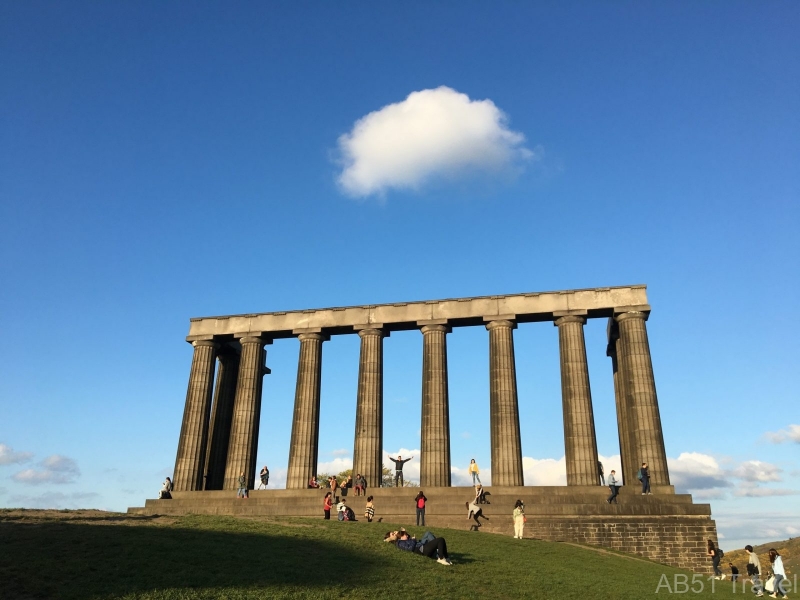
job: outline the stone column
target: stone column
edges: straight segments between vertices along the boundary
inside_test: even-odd
[[[491,440],[491,468],[492,486],[523,486],[521,443],[513,339],[513,330],[517,324],[509,320],[496,320],[486,324],[490,340],[490,418]]]
[[[621,460],[622,478],[625,485],[633,485],[637,483],[635,475],[639,467],[636,454],[633,450],[634,446],[631,440],[631,419],[625,387],[625,377],[619,357],[624,354],[617,324],[614,318],[609,318],[609,341],[607,354],[612,360],[613,379],[615,395],[615,400],[618,428],[618,435]]]
[[[638,311],[619,313],[615,318],[618,324],[622,351],[619,356],[625,380],[624,385],[631,422],[631,441],[635,444],[633,450],[636,455],[636,461],[639,467],[643,461],[648,463],[652,485],[669,485],[669,475],[649,346],[645,322],[648,314]]]
[[[213,406],[209,430],[210,434],[206,464],[206,473],[205,490],[222,490],[223,486],[228,452],[240,358],[239,353],[233,349],[220,351],[218,358],[218,367]]]
[[[212,341],[196,341],[192,343],[194,351],[176,460],[173,476],[174,490],[179,491],[203,490],[203,480],[212,394],[216,352],[219,345]]]
[[[368,328],[358,331],[361,341],[354,448],[353,459],[353,472],[362,474],[366,479],[368,487],[381,487],[382,473],[383,392],[383,368],[382,345],[385,332],[378,328]]]
[[[559,340],[566,468],[568,485],[598,485],[599,479],[597,447],[584,334],[585,316],[565,315],[556,319],[554,323],[558,328]]]
[[[446,335],[450,329],[441,323],[422,326],[423,343],[422,408],[421,428],[420,487],[449,487],[451,483],[451,465],[449,427],[449,408]]]
[[[262,394],[263,376],[266,372],[265,365],[265,340],[259,337],[245,337],[240,340],[242,347],[233,414],[224,484],[224,489],[231,490],[238,488],[238,477],[243,471],[246,478],[248,489],[253,489],[255,485],[257,450]]]
[[[322,343],[329,338],[319,333],[303,333],[298,336],[300,344],[295,401],[286,487],[290,489],[306,489],[311,477],[316,476],[318,456],[319,424],[321,380],[321,365]]]

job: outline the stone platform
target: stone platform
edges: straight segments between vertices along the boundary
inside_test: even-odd
[[[694,504],[689,494],[675,494],[673,486],[653,486],[653,495],[643,496],[633,487],[620,489],[619,504],[607,505],[608,488],[599,486],[513,487],[486,487],[488,504],[483,506],[483,512],[489,519],[480,530],[513,536],[512,510],[517,499],[524,501],[526,517],[525,537],[598,546],[638,555],[658,562],[699,572],[711,571],[706,554],[706,539],[717,541],[716,524],[711,518],[710,504]],[[252,490],[248,499],[237,499],[235,491],[173,492],[173,500],[147,500],[144,507],[129,507],[130,514],[155,515],[207,514],[243,516],[280,516],[323,517],[322,502],[326,490],[268,490]],[[473,488],[469,487],[427,488],[426,528],[444,527],[469,530],[473,521],[467,521],[465,503],[473,498]],[[378,488],[367,490],[374,497],[375,521],[415,527],[415,496],[420,488]],[[350,490],[344,498],[362,524],[367,525],[363,516],[366,498],[357,496]],[[377,536],[385,533],[380,524],[374,522]],[[336,519],[335,507],[331,518]]]

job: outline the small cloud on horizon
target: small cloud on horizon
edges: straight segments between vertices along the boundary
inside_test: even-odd
[[[786,442],[792,442],[800,445],[800,425],[792,424],[785,429],[780,430],[776,432],[766,432],[764,436],[770,443],[779,444]]]
[[[2,443],[0,443],[0,466],[4,465],[19,464],[29,461],[33,456],[33,452],[15,452],[12,447]]]
[[[76,461],[68,457],[57,455],[52,455],[41,461],[38,469],[33,468],[24,470],[14,474],[12,478],[15,482],[32,485],[38,485],[44,483],[66,484],[75,482],[80,475],[80,471]]]
[[[508,128],[508,116],[489,99],[477,100],[446,86],[412,92],[405,100],[388,105],[357,120],[351,131],[338,138],[339,156],[343,167],[337,181],[345,193],[354,197],[379,196],[392,189],[417,190],[434,178],[449,178],[481,172],[494,174],[513,171],[526,162],[539,158],[544,151],[538,146],[533,152],[524,146],[525,136]]]

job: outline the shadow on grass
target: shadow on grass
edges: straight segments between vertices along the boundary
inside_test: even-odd
[[[379,561],[366,552],[350,550],[345,543],[338,543],[334,531],[330,535],[331,539],[307,538],[284,531],[277,534],[263,531],[258,533],[148,526],[103,525],[48,522],[31,524],[0,522],[0,538],[5,551],[0,554],[0,579],[5,589],[0,596],[11,598],[72,598],[109,597],[173,588],[276,588],[299,585],[312,590],[340,580],[345,573],[352,581],[378,581],[381,576]]]

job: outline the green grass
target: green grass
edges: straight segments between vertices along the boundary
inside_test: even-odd
[[[91,511],[81,512],[0,511],[0,598],[44,598],[75,599],[108,598],[186,599],[207,598],[328,598],[337,600],[367,598],[485,598],[634,599],[670,596],[664,587],[653,597],[663,574],[672,584],[674,575],[691,573],[650,562],[563,544],[523,540],[483,533],[440,529],[433,532],[446,538],[454,566],[448,568],[419,555],[403,552],[382,541],[389,524],[348,523],[298,518],[274,520],[200,516],[152,519]],[[717,582],[714,594],[705,576],[705,592],[682,594],[692,598],[718,598],[743,597],[742,593],[732,594],[730,583]],[[414,532],[421,535],[425,529],[414,528]]]

